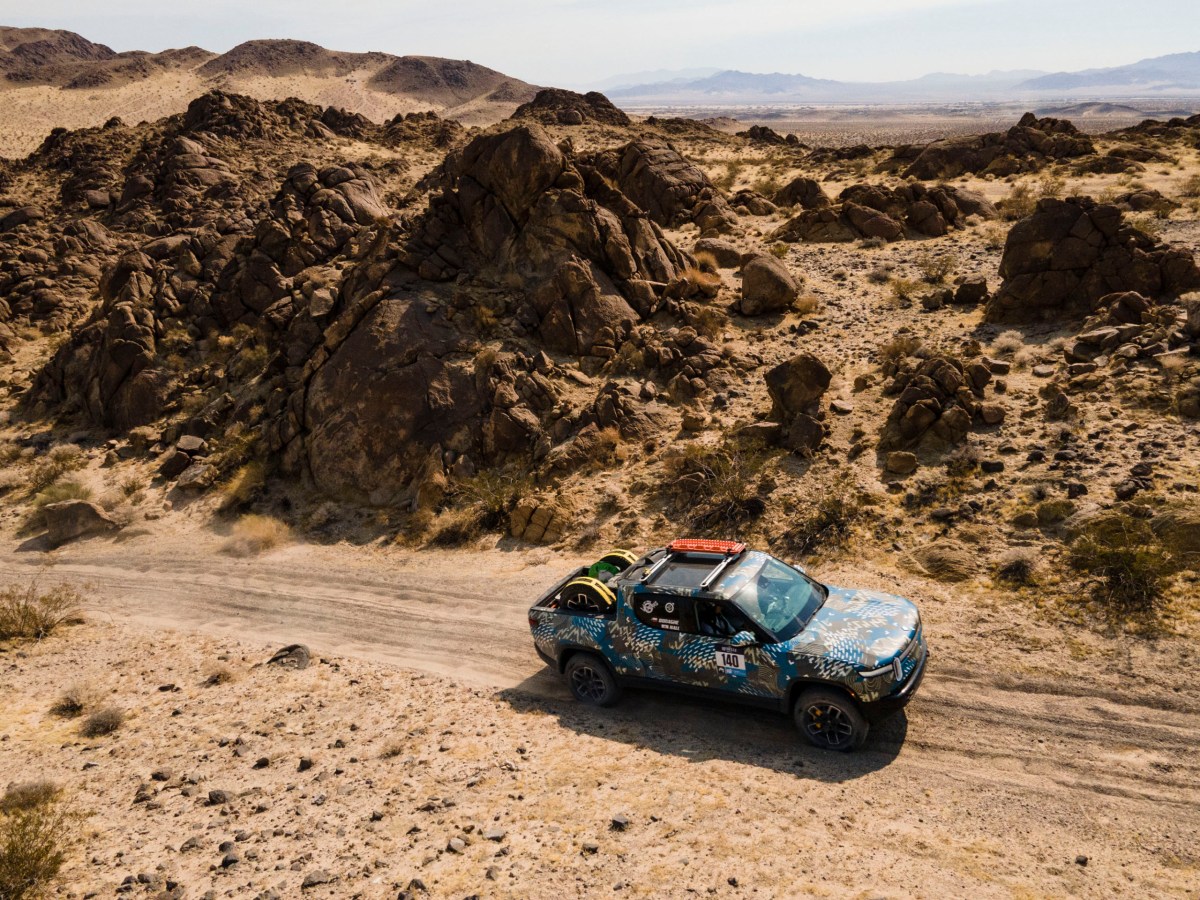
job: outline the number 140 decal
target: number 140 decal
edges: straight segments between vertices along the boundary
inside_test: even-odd
[[[745,654],[743,648],[726,645],[716,645],[714,651],[718,668],[730,675],[746,675],[746,670]]]

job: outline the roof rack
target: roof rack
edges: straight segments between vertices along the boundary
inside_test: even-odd
[[[667,548],[663,556],[641,576],[642,584],[649,583],[662,567],[668,563],[675,553],[685,553],[716,554],[723,557],[713,570],[701,582],[700,589],[706,589],[715,581],[727,566],[745,551],[746,545],[741,542],[722,540],[692,539],[676,539]]]

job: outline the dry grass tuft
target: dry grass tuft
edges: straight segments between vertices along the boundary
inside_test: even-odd
[[[1023,334],[1016,330],[1006,330],[999,335],[992,341],[991,350],[997,356],[1010,358],[1025,347],[1025,340]]]
[[[60,584],[48,590],[41,590],[36,579],[25,586],[11,585],[0,591],[0,640],[42,640],[63,625],[78,620],[82,598],[74,587]]]
[[[90,685],[77,683],[69,686],[50,709],[51,714],[64,718],[75,718],[99,705],[102,696],[99,690]]]
[[[231,536],[224,546],[224,552],[235,556],[244,557],[255,555],[288,543],[292,538],[291,528],[285,523],[272,517],[258,514],[250,514],[242,517],[233,527]]]
[[[59,444],[50,448],[45,455],[35,460],[29,473],[29,483],[31,491],[35,493],[43,490],[58,481],[65,474],[83,468],[87,463],[87,457],[80,448],[72,444]]]
[[[922,279],[928,284],[942,284],[954,272],[957,266],[956,262],[952,255],[945,253],[938,254],[932,253],[924,253],[916,261],[916,266],[922,274]]]
[[[7,815],[20,811],[30,810],[42,805],[50,803],[57,799],[62,790],[55,783],[48,780],[41,780],[10,785],[0,799],[0,813]]]
[[[107,707],[93,713],[86,718],[80,728],[80,734],[85,737],[92,738],[104,736],[114,733],[125,723],[125,713],[117,707]]]

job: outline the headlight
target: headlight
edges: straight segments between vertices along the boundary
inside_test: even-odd
[[[891,674],[894,680],[900,680],[903,674],[902,665],[903,653],[887,665],[873,670],[860,672],[860,676],[864,679],[868,679],[885,676]]]

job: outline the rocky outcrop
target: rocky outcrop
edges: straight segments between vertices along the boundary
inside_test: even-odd
[[[904,359],[887,365],[884,370],[892,379],[885,387],[884,394],[897,397],[882,430],[878,446],[881,452],[906,449],[945,450],[962,443],[973,425],[998,425],[1004,420],[1003,408],[995,404],[983,402],[984,390],[993,377],[986,363],[978,361],[965,364],[959,360],[943,357],[924,359]]]
[[[810,454],[818,450],[825,437],[827,429],[824,423],[825,414],[821,401],[831,382],[831,372],[818,358],[809,353],[801,353],[769,370],[765,376],[768,393],[772,401],[771,419],[780,423],[780,444],[795,452]]]
[[[594,177],[586,180],[572,157],[554,144],[538,125],[523,125],[506,132],[479,137],[446,163],[447,189],[431,201],[429,212],[401,253],[401,260],[425,279],[447,280],[466,270],[492,269],[497,276],[519,279],[530,298],[540,336],[550,348],[584,355],[612,351],[624,330],[656,305],[655,285],[671,281],[690,260],[666,240],[657,224],[623,195]]]
[[[616,126],[626,126],[632,123],[629,117],[612,103],[609,99],[599,92],[577,93],[569,90],[549,88],[538,91],[534,98],[518,107],[510,118],[514,120],[533,120],[548,125],[576,126],[591,123]]]
[[[890,188],[882,185],[860,184],[849,187],[840,194],[837,206],[820,203],[823,195],[805,194],[809,203],[802,212],[771,233],[771,239],[789,242],[844,242],[867,238],[876,238],[891,241],[912,237],[935,237],[947,234],[951,228],[962,228],[970,215],[993,219],[997,214],[995,207],[980,195],[948,185],[928,186],[915,182]]]
[[[927,145],[909,145],[896,148],[888,167],[902,169],[902,176],[928,180],[954,178],[969,173],[1002,176],[1038,170],[1051,161],[1082,157],[1096,153],[1092,140],[1068,121],[1046,117],[1041,119],[1027,112],[1018,123],[1007,131],[938,141]]]
[[[647,213],[654,222],[665,227],[677,227],[688,222],[694,223],[704,232],[728,231],[735,226],[737,218],[722,195],[712,184],[704,172],[685,158],[666,141],[643,139],[587,157],[586,163],[614,183],[622,193]]]
[[[1114,206],[1079,197],[1062,200],[1051,198],[1040,200],[1033,215],[1016,223],[1009,233],[1000,265],[1002,285],[985,307],[985,321],[1000,323],[1038,322],[1065,316],[1085,315],[1096,301],[1112,292],[1133,291],[1149,297],[1174,296],[1200,287],[1200,275],[1190,251],[1166,247],[1123,221],[1121,211]]]
[[[802,176],[794,179],[774,194],[771,199],[776,205],[789,207],[798,206],[806,210],[816,209],[831,206],[832,202],[821,186],[819,182],[811,178]]]

